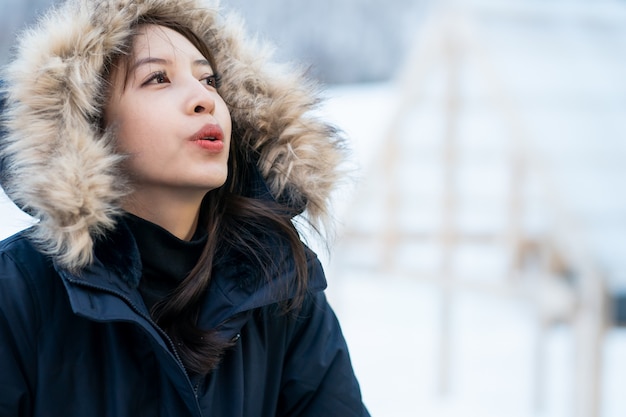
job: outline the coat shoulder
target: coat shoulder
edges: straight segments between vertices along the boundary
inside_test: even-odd
[[[10,309],[16,313],[20,311],[25,314],[30,305],[30,315],[35,314],[42,308],[42,301],[50,298],[60,284],[60,280],[56,279],[56,274],[51,259],[36,248],[28,236],[28,231],[23,231],[0,242],[0,298],[2,302],[0,307],[8,314]]]
[[[44,275],[49,275],[54,269],[51,259],[38,249],[29,236],[29,229],[27,229],[0,241],[0,279],[8,279],[12,278],[16,279],[20,276],[28,276],[34,279],[40,280]]]

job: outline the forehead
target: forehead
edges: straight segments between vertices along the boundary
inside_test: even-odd
[[[152,57],[173,57],[184,56],[196,59],[203,57],[201,53],[186,37],[174,30],[167,27],[153,24],[145,24],[138,27],[137,35],[133,39],[132,54],[135,58]]]

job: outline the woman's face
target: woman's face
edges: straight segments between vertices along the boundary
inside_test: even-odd
[[[104,111],[105,124],[115,126],[118,138],[117,145],[119,152],[128,155],[125,165],[134,185],[133,200],[144,198],[144,204],[175,198],[202,198],[206,192],[223,185],[228,173],[227,165],[231,135],[231,120],[227,106],[217,91],[215,74],[208,61],[184,36],[168,28],[155,25],[140,26],[139,34],[135,37],[127,71],[118,68],[112,75],[112,90]]]

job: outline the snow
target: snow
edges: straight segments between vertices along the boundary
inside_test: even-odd
[[[365,400],[373,416],[421,416],[620,417],[626,415],[626,398],[623,394],[626,370],[626,329],[609,326],[600,339],[600,382],[582,381],[575,368],[579,355],[575,328],[566,322],[544,327],[533,299],[541,299],[544,307],[556,315],[577,307],[575,298],[562,288],[530,289],[531,293],[485,291],[487,284],[504,281],[510,254],[495,247],[460,247],[451,268],[466,286],[450,287],[436,272],[445,256],[436,244],[396,241],[388,269],[385,230],[390,224],[402,232],[425,233],[435,231],[442,220],[443,207],[438,204],[445,181],[439,159],[446,130],[446,57],[427,49],[438,41],[440,27],[426,27],[417,37],[423,45],[414,68],[416,97],[411,97],[411,76],[392,83],[335,88],[327,110],[349,134],[360,168],[355,189],[341,195],[338,238],[330,257],[324,259],[330,283],[329,296],[342,323]],[[626,91],[623,75],[626,61],[620,53],[626,41],[626,5],[611,1],[600,5],[527,2],[517,10],[495,1],[479,7],[467,7],[471,27],[460,57],[460,109],[457,137],[468,157],[455,167],[462,176],[457,185],[465,199],[480,199],[464,206],[457,222],[467,231],[496,230],[506,223],[506,207],[492,203],[507,192],[510,144],[521,141],[530,158],[529,217],[524,224],[527,229],[541,231],[562,221],[572,226],[576,249],[588,253],[603,272],[610,291],[625,291],[626,279],[623,273],[626,250],[626,200],[620,190],[626,178],[624,99]],[[587,392],[599,389],[599,414],[579,408],[577,385]],[[385,163],[393,131],[401,143],[392,165]],[[394,198],[395,211],[389,212],[389,197]],[[405,190],[405,196],[393,194],[398,189]]]
[[[382,243],[378,241],[344,243],[340,232],[335,249],[324,261],[329,279],[329,297],[341,321],[367,406],[374,416],[409,417],[426,415],[436,417],[470,416],[569,417],[577,415],[573,407],[575,348],[573,329],[565,325],[551,327],[542,339],[536,309],[522,296],[494,294],[474,289],[447,294],[439,282],[410,275],[382,270],[377,259],[381,257]],[[331,93],[327,112],[338,121],[351,138],[360,169],[359,181],[351,196],[358,201],[359,195],[367,194],[367,206],[339,204],[341,231],[356,227],[369,232],[380,230],[378,211],[385,210],[375,194],[363,190],[377,187],[368,172],[377,170],[376,162],[385,146],[385,130],[370,123],[371,118],[388,127],[399,93],[394,83],[335,88]],[[612,327],[605,336],[603,346],[602,417],[620,417],[626,414],[626,400],[621,392],[626,370],[626,331]],[[457,258],[457,270],[474,270],[481,279],[500,279],[496,272],[502,270],[505,255],[496,251],[487,252],[465,248],[465,254]],[[398,255],[398,260],[426,271],[436,268],[441,254],[435,246],[416,245],[401,248],[407,255]],[[449,389],[442,392],[440,363],[442,348],[442,310],[446,296],[452,298],[450,340]],[[481,219],[475,217],[474,227],[481,228]],[[436,212],[426,218],[436,223]],[[374,116],[369,113],[372,106],[378,110]],[[405,220],[404,227],[412,227]]]
[[[0,188],[0,240],[10,236],[15,233],[26,228],[33,223],[32,218],[21,211],[10,201],[4,192]]]

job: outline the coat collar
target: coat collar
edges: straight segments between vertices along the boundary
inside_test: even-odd
[[[74,311],[98,320],[112,320],[129,319],[138,314],[149,320],[149,313],[137,288],[142,274],[142,267],[138,247],[130,229],[122,218],[118,218],[116,229],[96,242],[94,262],[74,274],[60,265],[55,265],[65,282]],[[275,250],[275,267],[269,278],[259,277],[257,269],[247,261],[244,256],[229,254],[215,267],[214,276],[207,291],[200,319],[201,326],[210,329],[217,328],[236,333],[242,324],[232,319],[254,309],[286,301],[294,297],[296,290],[294,284],[296,277],[294,261],[286,241],[268,242]],[[312,292],[323,291],[327,285],[320,261],[312,250],[305,247],[308,271],[307,291]],[[252,198],[274,200],[273,196],[256,166],[252,163],[246,195]],[[116,301],[101,302],[111,296],[118,297]],[[118,300],[123,300],[126,307],[122,307]]]
[[[119,265],[112,267],[98,259],[78,275],[56,266],[68,292],[73,311],[78,314],[96,321],[134,321],[146,327],[154,327],[148,311],[136,286],[141,278],[139,255],[131,235],[126,235],[127,242],[117,240],[127,250],[125,266]],[[214,278],[207,290],[200,318],[200,326],[209,329],[217,329],[229,338],[238,332],[248,318],[248,313],[255,309],[284,302],[295,296],[294,282],[295,272],[290,258],[285,258],[280,261],[280,267],[268,282],[257,276],[254,269],[244,264],[230,263],[216,270]],[[311,293],[323,291],[327,285],[321,265],[314,252],[306,248],[309,279],[306,290]],[[126,232],[119,232],[120,237]]]

